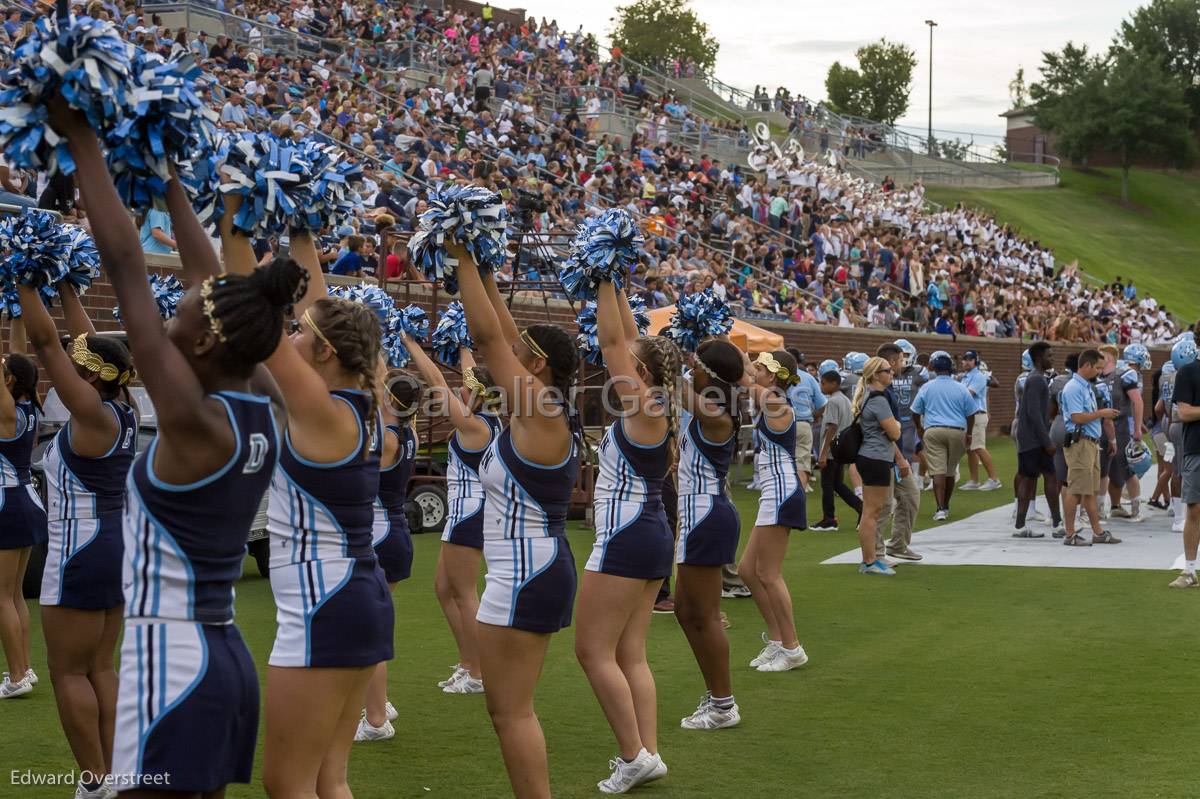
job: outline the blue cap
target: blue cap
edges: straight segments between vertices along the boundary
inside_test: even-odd
[[[963,354],[962,358],[972,360],[978,362],[979,358],[978,352],[974,350],[968,350]]]
[[[939,372],[952,373],[954,369],[953,359],[946,351],[937,351],[931,355],[929,365],[934,371]]]
[[[829,373],[838,374],[840,371],[837,362],[831,359],[826,359],[819,364],[818,369],[819,376],[823,377]]]

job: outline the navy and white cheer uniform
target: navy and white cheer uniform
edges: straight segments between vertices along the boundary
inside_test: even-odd
[[[405,580],[410,576],[413,557],[413,545],[407,517],[404,509],[409,484],[414,468],[417,445],[417,436],[410,423],[404,426],[388,425],[385,434],[394,434],[398,440],[398,449],[395,463],[390,468],[380,470],[379,481],[379,492],[374,505],[374,517],[372,535],[372,542],[378,562],[389,584]]]
[[[125,597],[125,618],[112,772],[120,790],[139,788],[205,793],[233,782],[250,782],[259,716],[258,676],[251,656],[234,622],[234,583],[241,576],[248,534],[279,453],[276,425],[268,398],[233,392],[221,392],[211,395],[224,404],[237,443],[229,461],[212,475],[186,485],[166,484],[153,473],[156,443],[135,458],[128,474],[124,519],[123,585]]]
[[[39,414],[35,404],[19,400],[16,404],[16,419],[14,435],[9,438],[0,438],[0,549],[18,549],[30,547],[47,539],[47,515],[32,483],[31,465],[32,453],[36,443]]]
[[[137,435],[137,416],[133,409],[121,401],[110,400],[103,403],[117,420],[117,433],[112,445],[103,456],[81,457],[72,448],[70,421],[61,429],[47,448],[43,462],[47,491],[49,541],[40,594],[40,604],[92,610],[114,608],[124,603],[122,588],[123,512],[126,479],[136,451]]]
[[[544,466],[527,461],[514,449],[511,427],[501,430],[480,462],[480,475],[485,491],[483,530],[483,551],[487,567],[486,583],[477,616],[479,622],[540,633],[552,633],[570,625],[576,586],[576,569],[564,529],[568,507],[579,472],[579,452],[574,440],[565,459],[560,464]]]
[[[760,413],[755,422],[754,432],[755,446],[754,466],[755,478],[760,490],[759,511],[755,522],[755,526],[781,526],[803,530],[807,528],[805,491],[799,481],[794,453],[796,434],[796,424],[793,414],[788,429],[780,432],[770,430],[765,413]]]
[[[271,485],[268,512],[268,530],[271,541],[270,581],[276,605],[277,633],[268,664],[278,667],[352,667],[373,665],[393,658],[394,611],[388,587],[372,546],[373,508],[378,492],[382,424],[377,416],[369,420],[371,400],[367,392],[335,389],[330,396],[352,408],[358,424],[358,444],[350,454],[335,463],[316,463],[299,456],[287,435]]]
[[[481,460],[502,428],[499,418],[493,414],[480,413],[475,415],[488,425],[490,437],[487,446],[474,450],[463,447],[456,430],[448,446],[447,481],[448,505],[448,516],[441,540],[448,543],[480,549],[484,547],[483,532],[483,521],[485,494],[479,472]]]
[[[679,446],[677,475],[679,535],[675,555],[677,564],[718,566],[734,562],[740,531],[740,517],[725,491],[726,478],[736,445],[737,425],[726,442],[712,442],[705,439],[698,418],[688,415]]]
[[[586,570],[635,579],[661,579],[670,575],[674,545],[672,530],[668,523],[662,499],[662,484],[671,464],[670,443],[666,434],[657,444],[642,445],[630,440],[624,431],[624,419],[618,419],[605,433],[598,450],[599,472],[595,487],[593,507],[596,537],[592,553],[586,565]]]

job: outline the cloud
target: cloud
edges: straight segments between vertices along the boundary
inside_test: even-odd
[[[838,55],[844,53],[851,54],[860,47],[867,43],[865,39],[848,40],[806,39],[808,40],[794,40],[778,42],[772,42],[772,47],[779,47],[787,51],[799,51],[803,53],[814,53]]]

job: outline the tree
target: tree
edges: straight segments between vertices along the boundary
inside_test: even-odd
[[[1100,144],[1118,155],[1122,171],[1121,201],[1128,203],[1128,184],[1130,167],[1141,156],[1162,156],[1179,166],[1188,166],[1195,157],[1196,143],[1189,126],[1189,110],[1183,86],[1159,57],[1131,52],[1117,53],[1107,76],[1103,101],[1104,128]]]
[[[1025,80],[1024,71],[1023,67],[1019,67],[1014,78],[1008,85],[1011,107],[1017,109],[1025,107],[1028,103],[1028,92]]]
[[[1126,20],[1122,22],[1113,47],[1118,51],[1159,58],[1166,70],[1177,78],[1185,93],[1193,125],[1200,125],[1200,0],[1153,0],[1150,4],[1138,9]]]
[[[618,7],[614,18],[615,26],[611,34],[613,46],[618,47],[628,56],[644,63],[661,63],[673,59],[692,64],[706,72],[714,67],[719,45],[715,37],[710,34],[708,27],[688,6],[688,0],[636,0],[630,4]]]
[[[826,79],[827,103],[838,113],[863,117],[892,125],[908,108],[913,71],[916,65],[916,57],[912,49],[900,43],[892,43],[882,38],[877,42],[861,47],[855,53],[858,69],[843,66],[838,61],[830,66]]]
[[[1035,103],[1034,123],[1041,129],[1056,134],[1056,148],[1061,154],[1074,161],[1084,163],[1097,145],[1103,133],[1103,96],[1106,66],[1104,60],[1089,53],[1087,46],[1077,47],[1069,41],[1061,52],[1043,52],[1042,79],[1031,84],[1029,88],[1030,98]]]

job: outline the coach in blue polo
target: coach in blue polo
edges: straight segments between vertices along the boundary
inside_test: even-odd
[[[807,492],[813,464],[814,424],[820,417],[827,401],[821,389],[820,383],[804,369],[804,355],[794,348],[788,351],[796,359],[799,369],[798,382],[787,389],[787,397],[794,413],[796,424],[795,449],[795,458],[801,483]]]
[[[929,366],[936,374],[935,378],[922,386],[911,408],[919,435],[923,441],[926,463],[934,484],[934,491],[937,508],[933,518],[937,522],[947,519],[958,465],[964,453],[974,425],[978,404],[967,388],[953,379],[954,362],[950,355],[942,350],[931,355]]]
[[[1058,398],[1067,434],[1064,457],[1067,467],[1067,479],[1063,496],[1063,516],[1066,532],[1063,544],[1070,546],[1089,546],[1094,543],[1113,544],[1120,543],[1120,539],[1101,529],[1100,518],[1096,496],[1101,486],[1099,442],[1102,432],[1102,420],[1116,418],[1119,412],[1113,408],[1099,408],[1092,381],[1099,375],[1103,362],[1101,352],[1090,348],[1079,355],[1076,372],[1063,388]],[[1075,527],[1076,509],[1081,502],[1088,516],[1092,532],[1090,540],[1077,533]]]

